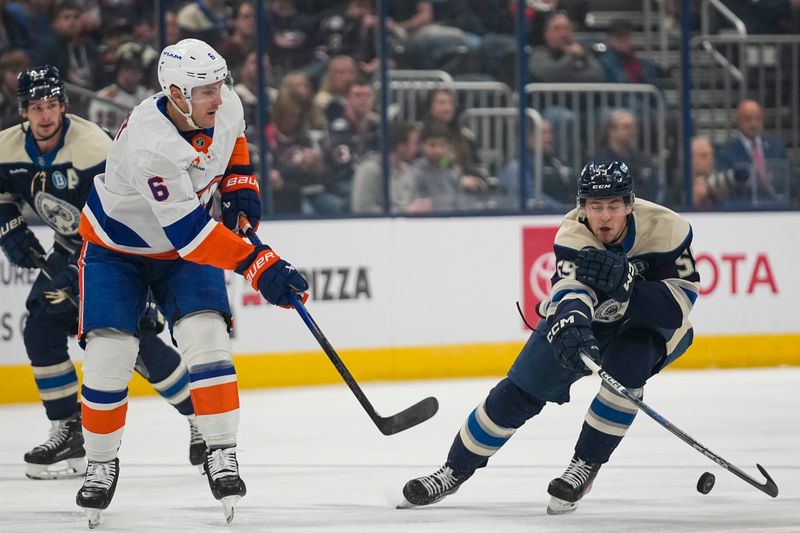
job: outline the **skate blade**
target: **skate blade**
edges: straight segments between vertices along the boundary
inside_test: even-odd
[[[410,502],[404,497],[402,497],[400,502],[396,505],[395,509],[408,509],[417,508],[418,506]]]
[[[66,466],[63,461],[49,465],[44,465],[28,463],[26,470],[26,477],[37,480],[71,479],[84,476],[87,468],[86,461],[84,458],[71,458],[66,460]],[[58,468],[59,464],[62,467]]]
[[[547,514],[554,515],[560,515],[570,513],[575,511],[578,506],[578,502],[570,502],[551,496],[547,509]]]
[[[91,529],[95,529],[100,523],[102,510],[100,509],[86,509],[86,514],[88,522],[88,527]]]
[[[241,497],[240,495],[233,495],[224,497],[220,500],[223,506],[224,511],[227,524],[230,524],[234,518],[236,505]]]

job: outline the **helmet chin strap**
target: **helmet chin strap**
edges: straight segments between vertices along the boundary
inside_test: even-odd
[[[203,129],[195,123],[191,116],[192,110],[192,104],[190,99],[184,99],[188,107],[188,112],[183,112],[177,104],[173,99],[171,95],[167,95],[167,97],[176,110],[184,117],[188,124],[190,128],[197,130]]]

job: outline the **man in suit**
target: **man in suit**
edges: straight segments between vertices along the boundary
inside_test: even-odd
[[[783,200],[788,187],[790,164],[788,160],[785,142],[781,140],[763,135],[763,108],[755,101],[747,98],[738,105],[735,116],[735,130],[731,138],[721,146],[717,154],[717,165],[720,170],[732,169],[737,177],[738,187],[732,190],[728,200],[733,203],[773,202]]]

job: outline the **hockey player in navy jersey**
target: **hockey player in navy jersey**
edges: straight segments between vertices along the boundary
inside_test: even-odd
[[[91,187],[94,175],[103,170],[111,139],[107,132],[93,123],[66,112],[67,101],[59,71],[50,65],[23,70],[18,79],[18,100],[24,123],[0,131],[0,246],[11,263],[21,268],[37,268],[37,258],[46,262],[46,271],[39,274],[26,301],[28,313],[22,334],[41,399],[52,426],[48,440],[25,454],[26,476],[36,479],[82,476],[86,468],[76,370],[68,354],[67,337],[77,333],[78,311],[75,302],[79,296],[76,259],[82,243],[78,230],[80,213]],[[179,355],[157,337],[159,325],[163,330],[163,321],[153,305],[140,322],[141,330],[137,369],[190,423],[190,459],[193,464],[203,463],[205,447],[193,420],[194,414],[189,394],[188,372]],[[27,203],[54,231],[54,244],[51,254],[47,254],[21,214],[22,203]]]
[[[580,353],[596,361],[625,387],[641,396],[646,381],[685,352],[694,337],[688,317],[699,291],[699,278],[691,251],[692,229],[680,215],[653,203],[634,198],[633,178],[624,162],[590,163],[584,168],[579,179],[578,206],[565,216],[554,242],[556,268],[549,297],[539,305],[538,314],[542,318],[509,371],[465,421],[452,444],[445,464],[433,474],[410,480],[403,488],[404,506],[430,505],[453,493],[494,455],[521,425],[539,413],[547,402],[568,403],[571,384],[591,372],[581,360]],[[549,482],[548,514],[561,514],[574,511],[634,420],[637,407],[603,383],[589,408],[566,472]]]
[[[97,176],[81,215],[80,232],[86,241],[81,257],[82,307],[81,336],[86,343],[82,407],[88,466],[85,480],[76,502],[87,510],[90,525],[98,523],[101,510],[110,505],[119,476],[118,451],[124,430],[127,405],[127,388],[135,358],[136,319],[149,289],[163,312],[189,370],[191,395],[201,432],[209,448],[204,465],[212,495],[222,502],[228,522],[234,517],[235,504],[246,492],[236,456],[239,409],[237,377],[232,359],[230,337],[231,316],[223,269],[239,272],[272,304],[289,307],[293,293],[306,299],[307,282],[292,265],[280,258],[269,246],[255,246],[243,239],[238,221],[241,214],[256,228],[261,216],[259,187],[250,162],[241,100],[229,85],[229,73],[225,60],[208,44],[193,38],[165,47],[158,60],[158,77],[162,92],[138,104],[124,121],[109,150],[105,171]],[[208,214],[213,196],[220,193],[221,224]]]

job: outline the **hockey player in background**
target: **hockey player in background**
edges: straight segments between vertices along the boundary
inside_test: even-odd
[[[165,48],[158,59],[158,77],[162,92],[141,102],[124,121],[111,146],[104,174],[98,175],[81,216],[80,232],[87,242],[81,254],[82,311],[81,336],[86,345],[82,412],[88,464],[84,485],[77,494],[77,504],[87,509],[90,525],[98,523],[100,512],[111,503],[119,475],[118,450],[125,424],[127,389],[135,358],[136,318],[143,306],[149,288],[168,321],[170,330],[188,367],[197,423],[208,447],[204,466],[213,496],[222,502],[228,522],[233,518],[236,501],[247,492],[239,473],[236,451],[239,411],[237,378],[232,359],[230,337],[231,316],[223,269],[239,272],[272,304],[289,307],[293,292],[306,299],[307,281],[268,246],[254,246],[242,238],[238,219],[242,213],[255,228],[261,217],[259,186],[250,163],[241,100],[231,88],[226,62],[213,48],[200,40],[186,39]],[[210,200],[219,190],[222,224],[209,215]]]
[[[53,66],[41,66],[20,72],[17,91],[20,112],[26,123],[0,131],[0,246],[11,263],[21,268],[38,268],[37,258],[45,262],[47,271],[39,274],[26,300],[28,314],[24,326],[23,337],[41,399],[52,426],[48,440],[24,454],[28,477],[36,479],[82,476],[86,469],[76,371],[68,353],[67,337],[78,332],[78,281],[77,258],[82,242],[78,229],[79,218],[95,174],[102,171],[111,139],[106,131],[93,123],[66,112],[67,101],[59,71]],[[189,396],[188,371],[177,353],[156,336],[163,323],[153,305],[139,323],[141,331],[137,369],[179,412],[190,419],[190,461],[199,465],[204,460],[205,446],[194,423],[194,412]],[[54,230],[54,247],[48,256],[20,213],[24,201]]]
[[[583,352],[628,389],[641,397],[646,380],[682,355],[691,343],[694,335],[687,317],[699,292],[699,278],[691,251],[692,231],[688,223],[674,212],[650,202],[633,198],[633,180],[624,162],[589,163],[580,174],[577,207],[565,216],[554,242],[556,268],[549,297],[537,309],[541,319],[509,371],[467,419],[453,441],[445,464],[433,474],[408,481],[402,490],[406,501],[400,507],[430,505],[453,493],[494,455],[518,428],[541,411],[547,402],[568,403],[571,384],[590,372],[579,355]],[[634,420],[638,408],[603,382],[587,413],[570,462],[564,473],[550,482],[548,513],[557,515],[574,511]]]

